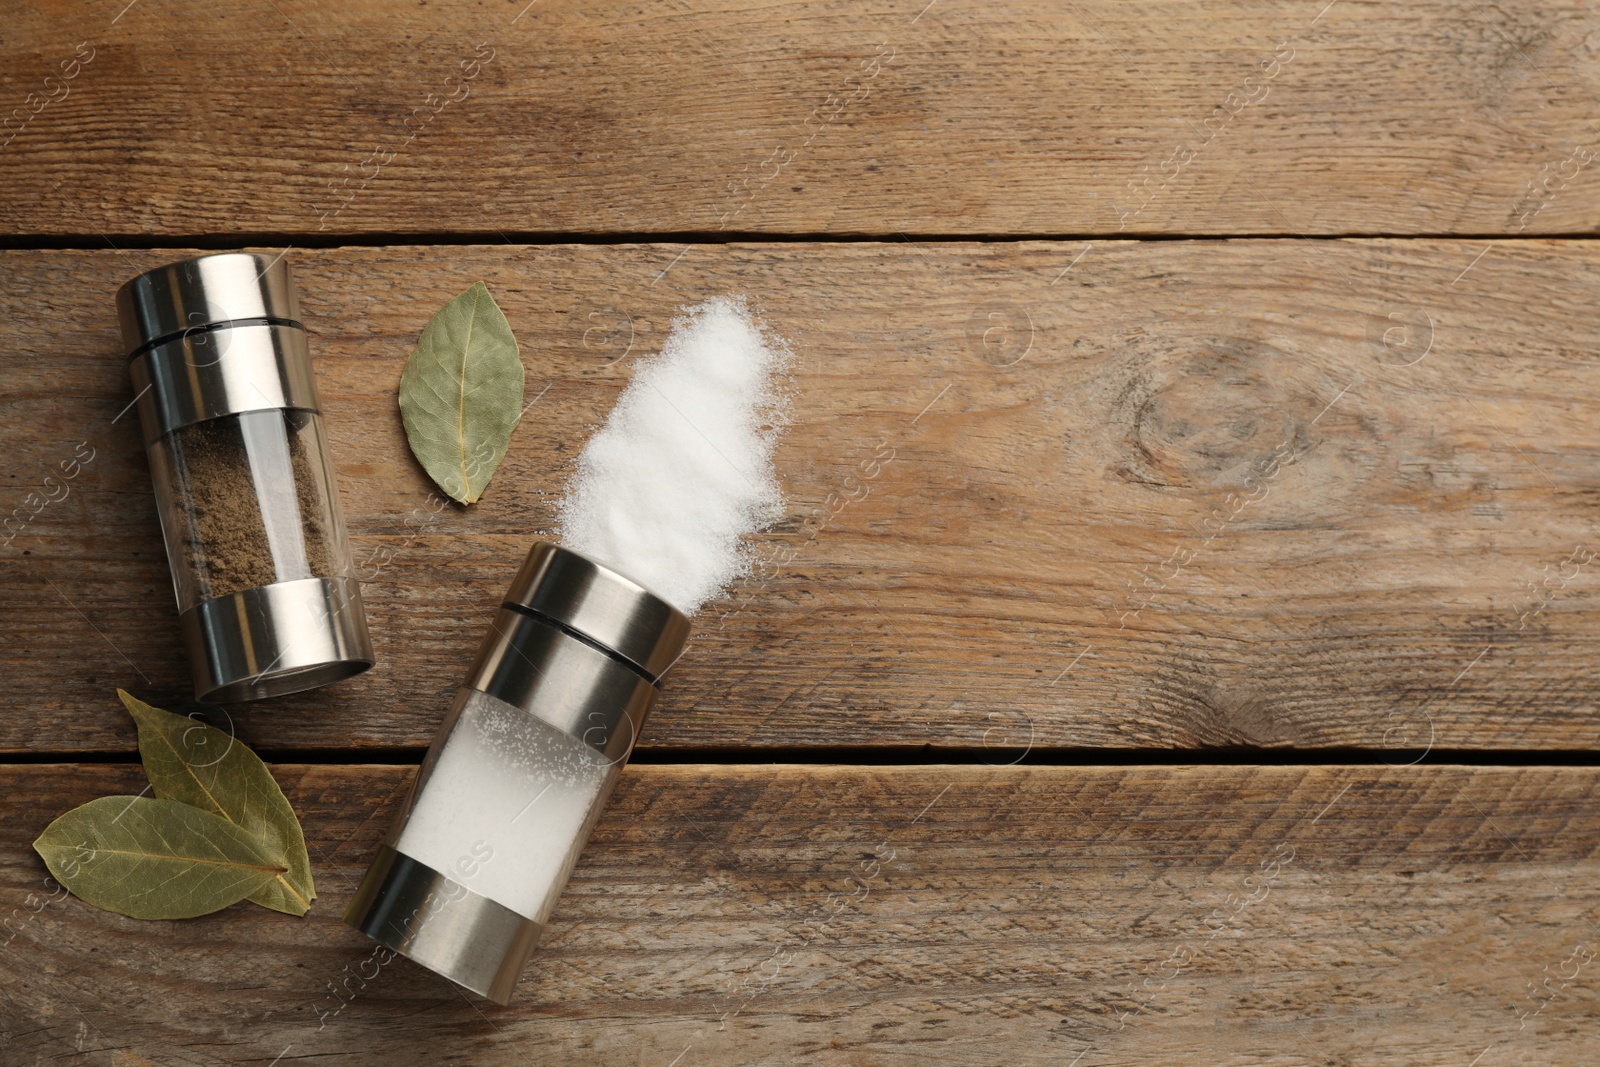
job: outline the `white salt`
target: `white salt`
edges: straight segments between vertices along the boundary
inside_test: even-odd
[[[774,523],[783,514],[783,499],[771,459],[786,413],[777,379],[791,357],[788,345],[754,321],[741,297],[720,297],[681,311],[658,354],[643,360],[600,431],[592,436],[577,459],[577,473],[559,507],[559,535],[565,546],[620,571],[690,615],[749,569],[751,558],[740,538]]]
[[[582,740],[496,698],[474,690],[463,690],[465,701],[394,847],[399,851],[529,919],[544,923],[551,911],[621,769]]]

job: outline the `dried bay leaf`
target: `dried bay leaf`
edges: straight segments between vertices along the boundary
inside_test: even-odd
[[[265,846],[244,830],[221,817],[177,801],[138,796],[109,796],[90,801],[56,818],[33,843],[54,877],[72,893],[96,907],[141,919],[176,919],[208,914],[242,900],[271,883],[283,870]]]
[[[522,408],[524,377],[517,344],[507,321],[481,280],[445,305],[427,324],[403,371],[398,399],[410,448],[440,489],[459,502],[469,504],[478,500],[504,456]]]
[[[306,914],[315,893],[303,832],[293,810],[264,762],[236,738],[203,722],[155,708],[119,689],[117,693],[137,724],[141,757],[156,797],[181,802],[222,817],[255,837],[284,870],[266,885],[250,893],[248,899],[271,909],[297,916]]]

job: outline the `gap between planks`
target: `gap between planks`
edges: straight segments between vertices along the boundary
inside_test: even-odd
[[[439,232],[374,231],[340,236],[313,232],[265,232],[230,234],[105,234],[62,236],[39,234],[0,234],[0,251],[120,251],[174,249],[207,251],[258,246],[288,246],[305,250],[398,246],[494,246],[679,244],[712,246],[746,244],[861,244],[888,243],[933,244],[1007,244],[1092,241],[1138,243],[1243,241],[1332,242],[1352,240],[1486,242],[1541,242],[1586,241],[1600,238],[1600,231],[1577,231],[1556,233],[1398,233],[1355,231],[1329,234],[1172,232],[1145,234],[1110,231],[1070,233],[875,233],[684,231],[467,231]]]
[[[861,749],[844,746],[767,747],[729,746],[691,749],[657,748],[637,751],[628,758],[631,765],[671,767],[693,765],[869,768],[976,769],[1075,767],[1089,769],[1139,767],[1206,768],[1311,767],[1382,767],[1583,768],[1600,767],[1600,750],[1557,749],[1549,750],[1410,749],[1389,751],[1351,748],[1270,750],[1264,749],[1041,749],[1033,751],[916,746]],[[259,744],[252,749],[270,763],[340,767],[420,765],[428,749],[414,746],[371,750],[273,747]],[[137,750],[90,751],[42,750],[0,753],[0,767],[66,764],[129,766],[141,762]]]

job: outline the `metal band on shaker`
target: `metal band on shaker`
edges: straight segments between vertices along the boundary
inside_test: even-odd
[[[635,664],[650,680],[657,680],[682,652],[691,626],[686,616],[636,582],[577,553],[546,541],[535,544],[516,576],[505,599],[526,608],[584,636]]]
[[[123,285],[116,296],[125,349],[130,355],[146,345],[163,342],[195,329],[249,319],[273,319],[298,326],[301,313],[287,261],[281,256],[239,252],[207,255],[170,264],[142,274]]]
[[[173,430],[216,417],[252,411],[289,408],[320,411],[304,330],[280,325],[252,325],[196,331],[142,352],[131,361],[130,369],[148,445]]]
[[[347,909],[344,921],[387,947],[502,1005],[507,1003],[539,940],[542,926],[481,895],[420,862],[384,844]]]
[[[306,690],[364,672],[374,663],[358,581],[344,576],[279,582],[207,600],[179,615],[198,699],[215,702],[262,699]]]
[[[507,608],[501,608],[464,684],[533,715],[587,743],[613,762],[627,758],[658,690],[635,669],[546,622]]]

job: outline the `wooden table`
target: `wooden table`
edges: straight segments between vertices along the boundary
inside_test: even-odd
[[[1600,10],[1582,0],[1218,2],[607,3],[165,2],[1,6],[0,411],[5,512],[30,516],[46,475],[84,449],[94,458],[0,550],[5,715],[0,715],[0,1064],[977,1064],[1498,1065],[1600,1063],[1600,807],[1594,741],[1600,624],[1600,428]],[[706,610],[511,1007],[498,1008],[401,959],[383,967],[340,917],[514,568],[552,516],[574,454],[685,303],[741,291],[796,351],[794,423],[778,455],[789,513],[757,542],[760,570]],[[282,252],[296,271],[380,664],[358,680],[213,716],[266,756],[306,826],[321,897],[303,920],[243,904],[198,921],[136,922],[49,895],[30,841],[61,810],[145,783],[116,686],[171,708],[188,699],[186,667],[113,312],[114,289],[133,274],[200,249]],[[434,515],[394,401],[401,365],[432,310],[481,278],[520,337],[531,404],[483,501]]]

